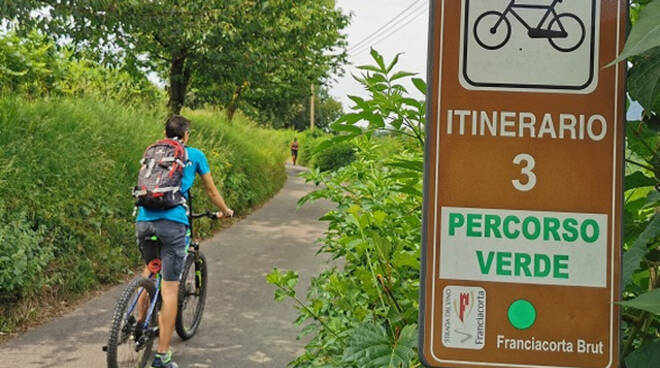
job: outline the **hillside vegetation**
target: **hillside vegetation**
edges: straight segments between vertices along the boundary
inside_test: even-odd
[[[135,184],[141,154],[146,146],[162,136],[165,113],[162,109],[126,106],[108,99],[103,100],[93,97],[70,98],[66,97],[28,99],[11,96],[0,97],[0,197],[0,332],[10,332],[39,312],[37,300],[67,299],[103,284],[114,283],[131,273],[140,260],[134,238],[132,188]],[[206,152],[216,183],[231,207],[241,214],[266,201],[282,186],[286,178],[283,163],[286,158],[288,133],[258,127],[238,114],[232,125],[225,121],[222,112],[183,111],[192,121],[190,144]],[[210,204],[200,200],[195,203],[197,209],[212,209]],[[198,229],[208,234],[209,223]],[[194,192],[199,199],[200,191],[197,187]]]

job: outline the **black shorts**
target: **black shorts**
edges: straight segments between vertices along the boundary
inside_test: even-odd
[[[186,255],[186,236],[187,226],[181,223],[165,220],[160,220],[156,221],[144,221],[136,222],[136,237],[143,259],[147,265],[151,260],[158,258],[159,252],[162,266],[161,271],[161,275],[165,281],[179,281],[183,268]],[[151,240],[151,236],[156,236],[157,240]]]
[[[291,155],[297,157],[298,155],[298,150],[291,150]]]

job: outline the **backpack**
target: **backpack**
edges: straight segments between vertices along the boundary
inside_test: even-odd
[[[146,149],[140,162],[141,166],[138,177],[138,182],[133,192],[137,206],[153,210],[165,210],[181,205],[185,205],[186,201],[181,189],[183,170],[188,160],[186,151],[182,142],[174,139],[162,139],[151,145]]]

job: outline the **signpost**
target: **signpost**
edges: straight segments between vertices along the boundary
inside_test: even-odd
[[[624,65],[605,68],[621,51],[625,37],[628,1],[620,0],[432,0],[430,19],[429,79],[420,325],[420,357],[430,367],[509,367],[550,368],[559,367],[604,368],[618,366],[619,320],[620,273],[622,210]]]

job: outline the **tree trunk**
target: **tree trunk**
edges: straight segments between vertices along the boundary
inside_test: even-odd
[[[243,83],[236,88],[230,102],[226,108],[227,120],[230,122],[232,122],[235,113],[237,109],[238,99],[239,101],[240,97],[243,88],[246,84],[247,83]]]
[[[170,68],[169,77],[170,81],[169,94],[168,109],[170,114],[180,114],[180,113],[185,101],[185,97],[191,73],[190,67],[186,65],[186,57],[185,52],[182,52],[173,58]]]

